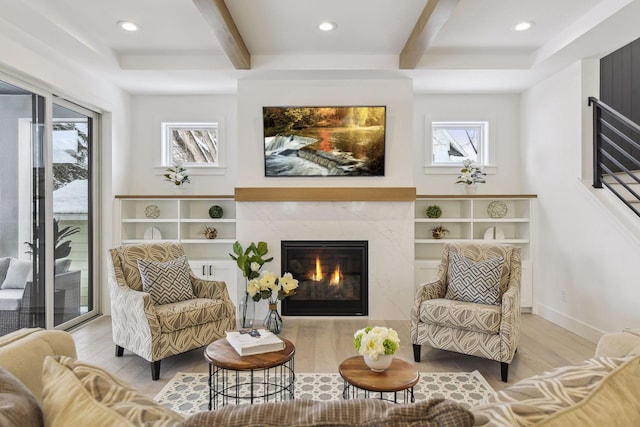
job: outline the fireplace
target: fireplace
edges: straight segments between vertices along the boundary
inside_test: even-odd
[[[282,314],[288,316],[368,316],[368,241],[281,241],[282,272],[290,272],[299,283],[297,294],[282,301]]]

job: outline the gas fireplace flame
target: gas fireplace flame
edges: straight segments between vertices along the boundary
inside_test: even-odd
[[[310,274],[311,280],[317,282],[324,281],[324,274],[322,270],[321,263],[319,257],[316,257],[315,267],[315,271]],[[342,279],[342,275],[341,270],[338,264],[328,278],[330,286],[340,286]]]
[[[313,273],[311,279],[314,281],[321,281],[323,278],[319,257],[316,257],[316,262],[315,273]]]
[[[340,284],[341,278],[341,274],[340,267],[338,266],[337,265],[331,277],[330,281],[330,285],[335,286],[339,286]]]

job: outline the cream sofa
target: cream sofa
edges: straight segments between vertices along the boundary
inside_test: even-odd
[[[94,427],[135,426],[176,427],[217,426],[361,426],[530,426],[640,426],[640,399],[636,396],[640,381],[640,336],[636,330],[603,336],[598,345],[595,358],[573,366],[562,367],[517,383],[493,395],[489,403],[466,410],[452,402],[434,399],[413,404],[394,404],[374,399],[326,402],[296,400],[279,403],[231,406],[208,412],[202,412],[186,418],[160,406],[102,369],[76,360],[76,352],[72,337],[66,332],[31,329],[17,331],[0,338],[0,426],[11,427],[90,425]]]

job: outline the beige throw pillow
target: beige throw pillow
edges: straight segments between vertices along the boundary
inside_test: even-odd
[[[562,367],[525,379],[490,396],[486,404],[474,407],[475,422],[474,426],[493,427],[541,426],[550,427],[578,426],[583,427],[617,427],[640,426],[640,398],[637,392],[640,388],[640,357],[620,358],[601,357],[589,359],[576,365]]]
[[[86,364],[65,356],[47,357],[44,362],[43,375],[43,401],[42,406],[47,427],[87,426],[94,427],[139,427],[143,426],[164,427],[175,427],[181,424],[183,417],[140,394],[133,388],[100,368]]]

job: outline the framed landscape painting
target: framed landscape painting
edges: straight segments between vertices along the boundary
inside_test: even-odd
[[[385,136],[386,106],[339,106],[335,107],[263,107],[265,177],[304,176],[384,176],[385,168]]]

